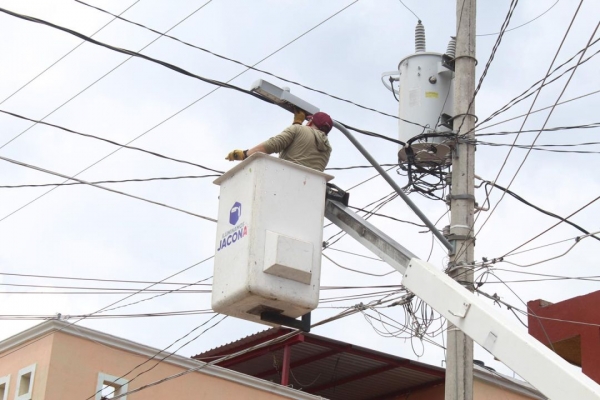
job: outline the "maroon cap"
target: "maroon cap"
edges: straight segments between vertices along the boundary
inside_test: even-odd
[[[330,116],[323,112],[318,112],[311,116],[311,120],[316,127],[327,135],[333,127],[333,122]]]

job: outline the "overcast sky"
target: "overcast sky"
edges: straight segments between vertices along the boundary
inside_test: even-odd
[[[231,150],[249,148],[284,129],[292,120],[292,114],[242,93],[216,87],[141,59],[129,57],[89,43],[83,44],[8,100],[4,100],[83,41],[67,33],[0,13],[0,109],[125,144],[147,131],[131,145],[223,171],[234,166],[223,158]],[[416,18],[398,0],[304,0],[212,0],[189,0],[157,1],[91,0],[93,4],[117,14],[132,6],[122,16],[164,33],[187,17],[170,35],[246,64],[257,63],[345,7],[343,11],[256,66],[274,74],[396,116],[398,103],[380,81],[381,72],[397,69],[399,60],[413,53]],[[216,224],[196,217],[89,186],[0,189],[0,272],[6,273],[145,281],[158,281],[214,254]],[[518,27],[554,7],[536,21],[505,34],[476,100],[476,113],[481,121],[545,76],[579,2],[568,0],[521,0],[508,27]],[[94,39],[163,60],[207,78],[228,82],[246,68],[163,37],[154,41],[159,36],[71,0],[1,0],[0,7],[46,20],[90,36],[110,22]],[[566,217],[600,195],[599,155],[532,151],[510,188],[532,204]],[[38,124],[27,131],[32,123],[0,114],[0,147],[0,155],[72,177],[119,147]],[[510,281],[540,278],[511,271],[576,276],[597,276],[598,240],[585,238],[563,257],[526,268],[504,263],[495,264],[497,277],[508,282],[509,289],[492,276],[480,289],[522,309],[528,300],[541,298],[554,302],[598,290],[598,281],[564,280],[522,283]],[[507,195],[477,235],[476,259],[500,257],[557,222]],[[122,298],[125,294],[34,294],[40,292],[76,290],[25,286],[0,286],[0,314],[4,316],[77,315],[91,313]],[[218,189],[210,177],[178,180],[106,184],[112,188],[209,217],[217,217]],[[440,347],[402,338],[387,338],[380,336],[360,313],[313,329],[313,333],[440,366],[445,355]],[[85,320],[79,324],[155,347],[165,347],[209,318],[210,314],[166,317]],[[78,176],[89,181],[204,175],[206,170],[123,148]],[[349,125],[396,137],[398,121],[254,71],[247,71],[230,82],[247,90],[260,77],[284,87]],[[450,1],[405,1],[425,24],[428,51],[444,52],[455,27],[455,4]],[[264,326],[229,317],[179,352],[186,357],[263,330]],[[172,294],[110,312],[118,315],[210,309],[210,293]],[[563,240],[570,240],[505,259],[521,265],[542,261],[565,253],[582,233],[564,223],[522,248],[527,249]],[[598,22],[600,3],[590,0],[584,3],[556,60],[558,66],[586,46]],[[375,216],[369,220],[421,258],[429,257],[433,237],[422,228]],[[546,127],[573,126],[598,122],[599,93],[555,107]],[[398,273],[374,278],[344,270],[323,259],[321,286],[398,285],[402,280]],[[566,100],[600,90],[599,61],[594,58],[577,69],[560,100]],[[91,288],[144,288],[141,284],[49,279],[0,275],[0,284],[71,286]],[[58,183],[63,179],[0,160],[0,185]],[[477,21],[478,34],[498,33],[508,11],[509,1],[479,1]],[[476,175],[494,181],[509,148],[479,145],[476,154]],[[330,168],[368,164],[339,131],[328,135],[333,147]],[[350,205],[362,207],[393,192],[379,177],[351,190]],[[393,269],[381,262],[329,250],[326,254],[344,266],[380,275]],[[538,144],[595,142],[594,128],[541,133]],[[360,135],[359,139],[380,163],[395,163],[398,148],[392,143]],[[448,224],[446,204],[412,194],[413,200],[440,228]],[[376,174],[372,169],[333,171],[336,185],[346,189]],[[571,218],[590,232],[600,231],[599,204],[594,203]],[[556,102],[569,77],[568,73],[542,91],[533,109],[550,106]],[[514,148],[497,182],[506,188],[527,153]],[[313,313],[313,322],[329,317],[346,307],[378,297],[328,303]],[[212,276],[212,260],[173,278],[172,282],[193,282]],[[484,69],[497,36],[477,37],[478,77]],[[402,220],[419,221],[402,201],[397,198],[379,211]],[[9,319],[1,321],[0,340],[41,322]],[[527,112],[532,102],[532,96],[488,123],[495,123]],[[446,250],[434,242],[430,261],[441,269],[447,266]],[[333,247],[366,255],[371,253],[346,236]],[[321,299],[384,290],[321,290]],[[549,110],[531,115],[524,129],[541,129]],[[503,373],[511,372],[478,347],[475,356]],[[490,132],[519,130],[522,118],[484,130]],[[391,319],[405,321],[401,307],[383,310]],[[480,137],[487,142],[511,143],[515,136]],[[531,144],[536,133],[522,133],[518,143]],[[561,149],[600,151],[600,146],[588,145]],[[477,189],[477,203],[485,204],[484,188]],[[339,231],[334,225],[324,230],[324,239]],[[489,197],[493,206],[501,199],[498,189]],[[478,231],[491,212],[483,212],[477,223]],[[390,171],[402,187],[407,179]],[[151,129],[191,104],[195,103],[155,129]],[[121,304],[150,297],[140,294]],[[593,55],[600,47],[595,44],[585,55]],[[432,339],[442,345],[441,335]]]

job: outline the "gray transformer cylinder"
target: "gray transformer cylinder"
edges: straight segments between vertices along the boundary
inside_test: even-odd
[[[442,114],[453,115],[453,72],[442,65],[442,54],[430,52],[420,52],[402,59],[399,64],[399,117],[405,120],[415,122],[423,126],[420,126],[399,120],[399,139],[405,143],[416,136],[425,133],[440,133],[447,132],[451,130],[439,125]],[[444,163],[449,149],[447,145],[442,145],[447,139],[443,137],[434,137],[413,142],[412,146],[415,153],[416,161],[428,162],[438,164]],[[398,154],[401,161],[406,161],[406,155],[403,147]]]

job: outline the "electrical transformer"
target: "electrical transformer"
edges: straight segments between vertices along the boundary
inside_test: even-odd
[[[426,165],[446,165],[450,163],[450,147],[445,144],[447,137],[446,133],[451,131],[451,115],[453,115],[453,74],[452,65],[455,49],[455,42],[452,38],[446,54],[431,52],[426,52],[424,26],[419,22],[416,28],[416,49],[415,53],[404,58],[399,62],[398,71],[387,72],[382,74],[382,83],[396,95],[399,103],[399,140],[407,144],[400,148],[398,155],[400,163],[408,163]],[[394,81],[398,82],[398,90],[393,85]],[[388,78],[388,82],[383,78]]]

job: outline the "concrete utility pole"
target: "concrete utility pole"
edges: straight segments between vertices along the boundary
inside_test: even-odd
[[[467,289],[472,290],[473,272],[471,265],[474,260],[474,187],[475,145],[457,142],[453,152],[451,194],[450,201],[451,213],[450,234],[449,239],[455,243],[455,253],[450,255],[449,275],[455,279],[465,283]],[[469,140],[474,139],[475,111],[474,96],[475,84],[475,68],[476,0],[457,0],[456,16],[457,26],[454,93],[454,113],[453,130],[461,136],[468,132],[463,138]],[[448,322],[447,342],[445,400],[473,400],[473,340]]]

